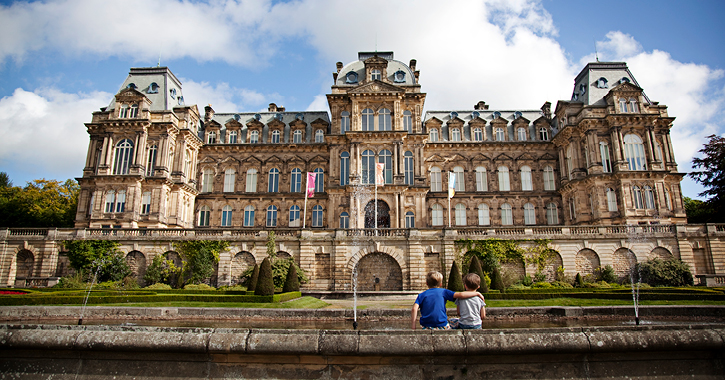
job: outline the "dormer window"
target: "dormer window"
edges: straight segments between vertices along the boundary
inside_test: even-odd
[[[629,99],[630,108],[630,112],[635,113],[639,113],[638,105],[636,99],[632,98]]]
[[[573,101],[577,101],[578,99],[578,93],[576,92],[575,91],[572,95],[571,100]]]
[[[394,82],[398,83],[402,83],[405,82],[405,72],[401,70],[399,70],[395,72],[394,77]]]
[[[623,113],[627,113],[628,111],[627,103],[627,99],[623,98],[620,98],[619,100],[619,104],[620,112]]]
[[[374,69],[371,73],[371,80],[381,80],[382,75],[380,70]]]
[[[158,93],[159,86],[158,85],[156,82],[154,82],[150,84],[147,90],[147,93],[152,94]]]
[[[353,84],[358,82],[358,77],[357,73],[350,71],[352,72],[347,73],[345,79],[346,77],[346,83],[349,84]]]
[[[184,100],[183,96],[179,96],[177,100],[179,106],[180,104],[180,106],[184,105]]]
[[[622,79],[621,77],[620,83],[630,83],[630,82],[629,78],[625,77],[623,77]]]
[[[518,111],[517,110],[514,114],[514,118],[517,119],[522,117],[522,112]]]
[[[458,117],[458,113],[456,112],[450,112],[450,119],[454,119]]]
[[[298,113],[295,115],[295,119],[297,120],[304,121],[304,114],[300,113]]]
[[[278,130],[274,130],[272,133],[271,143],[276,144],[280,143],[280,138],[281,132]]]
[[[252,130],[250,136],[250,144],[257,144],[259,141],[259,131],[255,130]]]
[[[130,106],[129,118],[134,118],[138,117],[138,108],[139,108],[138,104],[134,104]]]
[[[170,94],[170,95],[172,99],[175,99],[177,94],[176,89],[173,88],[169,90]]]
[[[601,88],[602,89],[608,88],[608,82],[606,78],[602,77],[600,77],[597,81],[597,88]]]
[[[284,114],[279,113],[275,114],[275,119],[279,121],[282,121],[283,119],[283,115]]]
[[[582,82],[579,86],[579,92],[582,96],[583,95],[585,94],[587,89],[585,84],[583,83]]]
[[[496,111],[494,111],[492,117],[493,115],[493,119],[497,119],[500,118],[501,114],[500,112]]]
[[[216,142],[216,132],[212,131],[208,133],[207,140],[207,144],[215,144]]]
[[[477,119],[476,118],[480,117],[480,113],[476,111],[473,111],[471,115],[472,120],[473,119]]]
[[[127,86],[128,89],[132,89],[136,90],[137,88],[137,86],[133,83],[129,83]]]
[[[259,121],[261,120],[261,116],[260,114],[256,114],[253,116],[255,120]]]

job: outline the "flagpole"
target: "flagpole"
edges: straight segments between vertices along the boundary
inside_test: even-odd
[[[377,177],[376,175],[375,188],[375,201],[374,205],[375,209],[375,236],[377,236],[378,232],[377,233],[378,223],[378,216],[377,197],[377,190],[378,186],[377,181]]]
[[[309,177],[309,173],[305,176],[307,177],[305,189],[304,212],[303,210],[303,229],[305,228],[306,224],[306,212],[308,196]]]
[[[451,228],[451,199],[452,198],[448,197],[448,208],[449,224],[449,228]]]

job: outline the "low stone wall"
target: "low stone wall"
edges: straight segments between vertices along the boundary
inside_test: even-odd
[[[10,378],[39,379],[128,379],[141,378],[148,379],[177,378],[190,379],[255,378],[312,379],[411,378],[419,379],[498,378],[555,378],[582,379],[612,377],[645,378],[722,378],[725,348],[725,325],[691,325],[532,329],[457,331],[356,331],[161,328],[148,327],[0,325],[0,372]]]

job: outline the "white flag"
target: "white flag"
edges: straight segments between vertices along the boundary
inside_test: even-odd
[[[448,199],[452,198],[455,194],[455,187],[456,177],[455,173],[451,172],[449,172],[448,189]]]

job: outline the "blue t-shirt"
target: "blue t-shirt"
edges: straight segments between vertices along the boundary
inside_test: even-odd
[[[450,290],[441,288],[431,288],[421,293],[420,293],[416,299],[415,303],[419,305],[421,315],[420,322],[421,326],[428,327],[443,327],[448,323],[446,311],[446,301],[454,301],[454,292]]]

